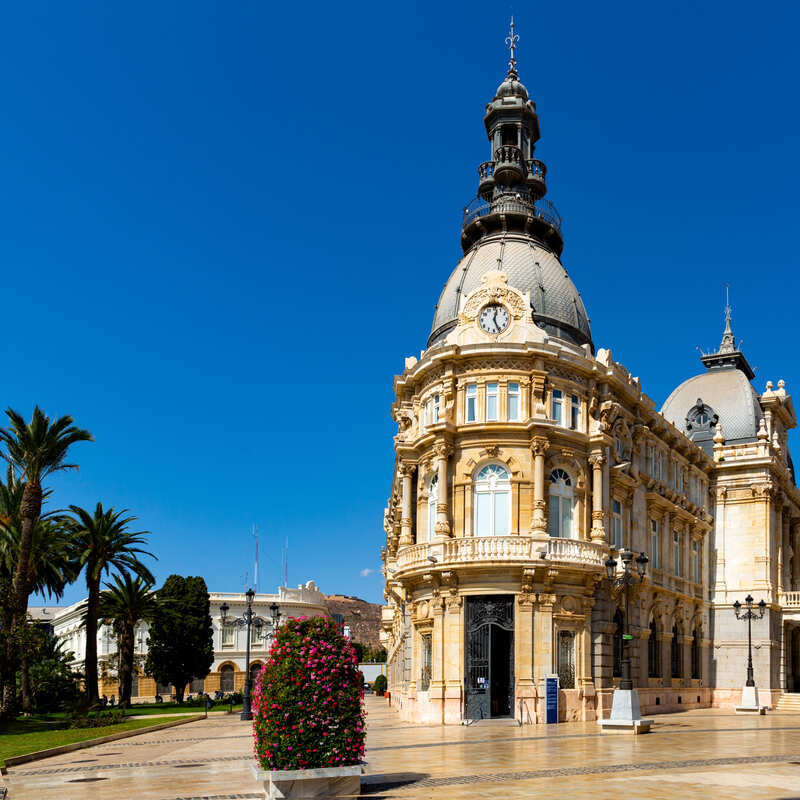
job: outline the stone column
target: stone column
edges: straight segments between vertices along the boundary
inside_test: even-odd
[[[800,591],[800,521],[793,519],[792,524],[793,558],[792,559],[792,585],[791,587],[793,591]]]
[[[592,520],[591,541],[596,543],[605,544],[607,540],[606,531],[604,525],[603,492],[603,465],[605,461],[605,457],[602,453],[596,452],[589,457],[589,462],[592,466],[593,470],[592,499]]]
[[[782,516],[782,528],[781,532],[782,540],[782,567],[779,582],[779,588],[784,591],[790,591],[792,583],[791,564],[793,552],[793,548],[791,542],[790,519],[788,512],[788,506],[785,506],[785,512]]]
[[[664,573],[673,573],[672,552],[672,541],[673,533],[670,523],[670,517],[669,513],[664,513],[662,518],[660,547],[661,553],[661,568]]]
[[[533,569],[525,569],[523,575],[521,591],[517,596],[514,642],[515,673],[515,706],[512,712],[516,719],[524,724],[537,723],[536,699],[537,695],[534,673],[534,596],[532,592]],[[522,707],[520,720],[520,700]]]
[[[547,523],[545,517],[545,488],[544,465],[545,456],[549,443],[546,437],[535,437],[531,445],[534,461],[533,509],[530,527],[530,533],[535,539],[547,539]]]
[[[462,718],[461,697],[463,682],[463,658],[464,646],[462,616],[463,599],[458,592],[458,580],[456,574],[451,572],[445,572],[441,575],[449,588],[444,599],[445,604],[443,622],[443,677],[444,697],[443,722],[452,724],[460,722]]]
[[[412,478],[414,467],[412,464],[403,463],[400,468],[399,473],[402,480],[402,502],[401,533],[399,543],[400,546],[408,546],[414,543],[413,537],[411,513],[412,509]]]
[[[429,697],[434,708],[438,707],[443,717],[444,695],[444,675],[443,671],[444,663],[444,603],[437,586],[434,596],[429,603],[433,617],[432,642],[432,659],[431,680],[429,692]],[[423,576],[424,580],[429,580],[429,576]]]
[[[649,626],[641,627],[638,633],[639,648],[639,668],[638,679],[634,676],[634,686],[645,688],[649,686],[649,674],[650,670],[649,657],[649,640],[651,633]]]
[[[448,518],[449,505],[448,490],[448,479],[447,460],[451,449],[445,442],[440,442],[433,447],[437,460],[438,479],[437,483],[438,495],[436,511],[435,534],[437,541],[451,537],[451,528]]]
[[[692,676],[691,653],[692,636],[679,636],[681,651],[681,656],[683,668],[682,673],[683,684],[690,687]]]

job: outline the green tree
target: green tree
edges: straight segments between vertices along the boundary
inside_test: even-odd
[[[178,701],[182,701],[186,684],[193,678],[205,678],[213,662],[213,631],[210,613],[210,602],[205,580],[201,577],[183,577],[179,575],[170,575],[157,593],[157,609],[151,624],[145,672],[161,683],[174,685]]]
[[[68,527],[73,536],[80,566],[85,568],[85,577],[88,594],[86,609],[85,693],[87,704],[91,707],[99,702],[98,690],[97,631],[99,615],[100,585],[103,573],[108,574],[112,567],[121,572],[133,572],[151,585],[155,580],[139,557],[143,555],[155,557],[150,553],[138,546],[146,542],[147,531],[129,531],[129,525],[137,519],[132,516],[125,516],[127,509],[116,511],[112,508],[104,510],[102,503],[98,503],[93,513],[77,506],[70,506],[73,517],[68,518]]]
[[[65,415],[52,421],[37,405],[28,424],[18,412],[10,408],[5,411],[11,426],[0,430],[0,443],[6,448],[1,454],[18,474],[24,485],[20,500],[19,512],[21,521],[19,548],[11,588],[7,599],[11,606],[11,628],[7,630],[5,645],[6,668],[13,674],[18,655],[14,630],[23,628],[27,617],[27,608],[30,592],[28,570],[35,527],[41,515],[43,498],[42,481],[55,472],[78,467],[66,462],[71,446],[77,443],[94,439],[89,432],[74,426],[72,417]],[[8,680],[3,688],[0,716],[7,717],[15,713],[16,687]]]
[[[29,653],[30,666],[31,704],[32,711],[36,713],[45,713],[72,707],[80,695],[79,684],[82,676],[71,669],[70,663],[74,654],[63,650],[62,643],[37,626],[31,626],[35,631],[35,642]]]
[[[29,714],[32,710],[29,671],[31,643],[30,626],[13,628],[12,582],[20,548],[21,533],[20,502],[26,484],[16,479],[13,470],[9,465],[5,484],[0,480],[0,587],[5,587],[6,591],[0,590],[0,620],[4,631],[14,631],[14,644],[21,670],[21,684],[22,711]],[[61,599],[66,584],[77,578],[77,566],[70,536],[61,519],[55,512],[41,515],[34,526],[32,543],[27,573],[27,591],[46,595],[51,598]]]
[[[135,648],[135,630],[138,623],[143,620],[151,621],[157,606],[155,593],[151,591],[152,584],[139,577],[133,578],[127,572],[120,575],[113,575],[113,583],[105,583],[106,589],[101,592],[98,606],[99,618],[111,624],[117,641],[118,659],[119,697],[119,705],[125,707],[130,706]]]

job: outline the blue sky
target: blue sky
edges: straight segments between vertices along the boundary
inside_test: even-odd
[[[129,507],[151,533],[156,575],[203,574],[212,590],[238,590],[252,567],[252,523],[261,530],[261,588],[278,584],[281,543],[289,537],[289,584],[314,578],[324,590],[381,600],[382,513],[392,472],[392,376],[424,345],[440,289],[459,258],[459,210],[476,193],[476,165],[488,157],[481,113],[504,74],[508,5],[480,3],[331,4],[195,3],[20,3],[5,8],[0,43],[0,247],[3,270],[3,402],[27,414],[37,401],[50,414],[71,413],[97,440],[74,450],[82,469],[53,481],[54,505]],[[796,351],[798,128],[798,4],[773,2],[757,11],[750,3],[567,3],[515,3],[521,76],[537,103],[543,135],[536,152],[548,165],[550,196],[565,219],[565,266],[584,297],[597,346],[611,347],[659,405],[677,382],[701,370],[695,347],[716,347],[722,332],[723,284],[731,282],[735,332],[757,372],[756,386],[785,377],[790,392],[800,380]],[[67,592],[68,602],[83,596],[81,583]]]

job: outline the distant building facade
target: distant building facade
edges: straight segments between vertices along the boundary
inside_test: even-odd
[[[208,676],[192,681],[186,689],[192,694],[206,692],[212,695],[217,691],[230,692],[243,690],[246,665],[246,628],[236,625],[234,620],[242,615],[247,607],[245,593],[230,593],[210,592],[210,613],[213,629],[214,661]],[[251,671],[254,676],[264,663],[273,632],[271,605],[278,604],[281,622],[303,616],[328,616],[325,598],[312,580],[295,588],[279,587],[275,594],[257,593],[253,605],[254,613],[268,623],[259,631],[255,626],[251,628]],[[50,607],[31,607],[28,614],[39,623],[49,626],[54,636],[63,643],[63,651],[73,653],[72,667],[82,672],[86,645],[86,630],[82,620],[85,610],[85,600],[64,608]],[[152,677],[144,675],[142,667],[148,652],[148,624],[143,622],[137,628],[135,636],[136,674],[133,679],[133,699],[150,700],[157,694],[168,699],[175,687],[158,685]],[[101,625],[97,637],[99,692],[108,696],[119,694],[116,672],[116,641],[110,626]],[[222,605],[228,605],[227,619],[223,622]]]
[[[644,713],[738,703],[745,676],[747,632],[730,607],[749,593],[768,604],[764,618],[753,625],[755,673],[765,703],[774,704],[784,692],[800,692],[800,500],[786,434],[797,425],[792,401],[782,380],[759,392],[752,386],[753,372],[734,340],[728,308],[720,348],[702,357],[705,371],[678,386],[659,411],[636,378],[605,349],[595,350],[584,302],[560,260],[563,246],[560,215],[544,198],[546,166],[533,155],[540,128],[535,106],[519,78],[513,51],[508,73],[485,110],[491,160],[479,165],[478,196],[465,208],[461,233],[463,256],[442,290],[425,351],[407,360],[394,385],[395,463],[385,517],[383,642],[388,652],[388,677],[393,705],[406,720],[436,723],[509,716],[526,723],[544,721],[544,678],[559,675],[561,719],[592,720],[609,714],[612,694],[621,677],[625,600],[610,584],[604,566],[610,554],[626,549],[649,557],[647,575],[629,608],[631,669]]]

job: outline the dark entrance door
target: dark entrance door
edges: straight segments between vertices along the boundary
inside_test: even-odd
[[[485,597],[467,597],[466,602],[466,716],[470,719],[511,716],[514,684],[513,677],[513,635],[514,621],[512,596],[489,596]]]

